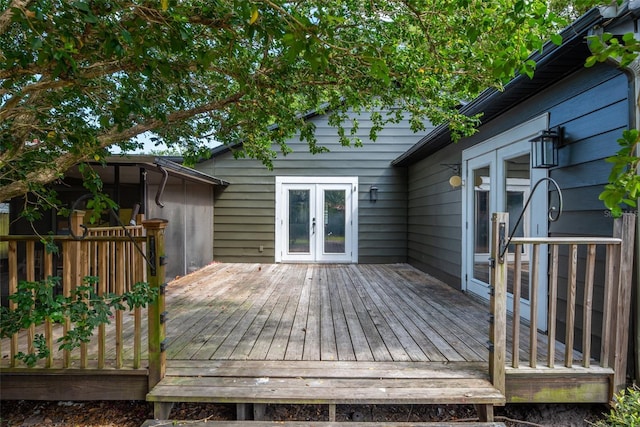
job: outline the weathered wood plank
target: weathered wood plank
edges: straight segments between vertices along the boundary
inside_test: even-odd
[[[588,368],[590,364],[591,344],[592,322],[593,294],[595,268],[596,254],[596,245],[588,245],[588,254],[585,272],[585,279],[583,301],[583,327],[582,352],[587,356],[583,358],[583,366]]]
[[[309,307],[311,302],[311,288],[314,275],[314,270],[308,267],[306,268],[299,300],[295,307],[295,312],[293,315],[293,319],[287,345],[284,356],[284,360],[302,360],[304,356],[305,346],[305,339],[310,332],[308,322]]]
[[[255,383],[247,386],[234,386],[181,385],[176,387],[159,384],[147,395],[147,400],[154,402],[172,401],[191,402],[268,403],[340,404],[504,404],[504,396],[487,383],[456,387],[446,382],[426,381],[403,387],[393,387],[393,381],[378,383],[376,379],[353,386],[332,386],[330,381],[319,383],[309,382],[299,386],[290,386],[286,384],[269,384],[264,386]]]
[[[311,282],[309,292],[309,304],[307,309],[305,310],[307,315],[305,332],[303,337],[303,360],[322,360],[321,345],[322,336],[321,335],[322,328],[320,312],[321,300],[320,287],[321,289],[321,275],[319,266],[310,267],[311,272]]]
[[[245,360],[241,361],[233,360],[172,360],[168,362],[167,376],[221,376],[240,377],[249,375],[256,377],[281,377],[352,378],[435,378],[463,379],[470,378],[488,379],[486,363],[482,362],[378,362],[344,361],[257,361]]]
[[[287,295],[285,307],[281,317],[277,324],[273,339],[266,355],[266,360],[284,360],[289,344],[300,347],[299,342],[293,344],[291,338],[294,333],[293,329],[295,316],[298,306],[303,299],[304,288],[308,290],[306,286],[307,278],[307,270],[306,266],[298,266],[296,278]]]
[[[327,278],[326,286],[328,290],[329,302],[333,319],[335,334],[335,339],[337,351],[337,359],[342,360],[357,360],[354,343],[352,342],[346,316],[350,314],[340,297],[338,289],[338,283],[341,279],[336,276],[337,266],[333,268],[326,268]]]
[[[336,340],[336,334],[334,328],[334,318],[330,300],[329,281],[326,269],[322,268],[319,273],[320,277],[319,282],[319,312],[310,312],[310,316],[318,316],[320,319],[320,356],[321,360],[338,360],[338,350]]]
[[[573,353],[572,353],[574,341],[575,315],[576,309],[575,305],[576,301],[577,271],[577,244],[570,244],[570,251],[569,271],[568,275],[569,279],[567,285],[567,315],[566,322],[565,343],[567,351],[565,351],[565,366],[570,367],[573,363]]]
[[[389,266],[382,266],[379,275],[386,278],[389,287],[394,289],[396,294],[403,296],[405,303],[409,305],[416,314],[419,326],[430,325],[432,331],[437,335],[433,336],[431,332],[427,335],[430,339],[433,337],[438,348],[450,361],[467,360],[486,360],[485,341],[482,337],[486,337],[488,333],[485,325],[477,325],[477,321],[487,312],[484,307],[480,316],[475,315],[473,333],[465,326],[465,322],[459,318],[465,315],[460,311],[452,314],[452,308],[457,306],[455,298],[460,295],[447,289],[443,293],[442,283],[431,281],[423,281],[418,284],[410,280],[402,280],[402,278],[416,275],[411,270],[390,268]],[[448,349],[450,347],[459,355],[451,357]],[[464,311],[472,309],[468,305]],[[422,331],[428,332],[429,328]]]
[[[377,320],[378,330],[384,337],[385,341],[393,360],[426,360],[426,356],[415,341],[411,337],[394,314],[387,307],[385,302],[377,293],[372,291],[369,286],[375,279],[365,277],[362,269],[354,266],[350,270],[351,275],[358,278],[358,286],[360,295],[365,302],[367,308]]]
[[[514,250],[514,272],[513,295],[513,316],[512,339],[512,368],[518,368],[520,357],[519,358],[520,343],[519,339],[521,318],[520,319],[521,294],[522,278],[521,274],[522,268],[522,245],[516,244]]]
[[[551,262],[549,274],[549,294],[548,317],[548,336],[549,338],[547,348],[548,357],[547,358],[547,365],[549,368],[553,368],[555,364],[555,350],[556,324],[555,320],[557,317],[557,304],[558,282],[558,274],[559,270],[558,263],[559,259],[558,255],[559,249],[558,245],[550,245],[551,249]]]
[[[363,325],[369,319],[367,314],[361,310],[357,311],[355,307],[363,307],[358,295],[353,290],[352,281],[343,268],[337,268],[335,282],[337,285],[338,294],[345,312],[345,319],[352,345],[356,356],[356,360],[369,361],[375,360],[370,344],[369,340],[375,341],[377,333],[375,329],[367,329],[367,334]],[[381,353],[383,354],[378,353],[379,358],[390,358],[388,352]],[[378,344],[375,348],[381,348]]]
[[[278,289],[274,290],[273,297],[266,299],[253,318],[249,314],[243,319],[244,323],[239,323],[237,327],[242,328],[244,324],[249,324],[233,350],[227,358],[222,354],[214,354],[214,358],[245,359],[264,359],[271,345],[272,338],[275,333],[275,329],[280,319],[286,303],[287,298],[280,287],[290,288],[290,283],[284,284],[283,278],[291,274],[289,270],[290,266],[286,266],[286,269],[280,269],[281,271],[274,276],[273,281],[278,283]],[[238,333],[243,330],[238,328]]]

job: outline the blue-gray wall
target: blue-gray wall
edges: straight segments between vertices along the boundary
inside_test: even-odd
[[[458,143],[450,145],[427,158],[408,167],[408,259],[411,264],[442,279],[455,288],[461,289],[461,190],[451,188],[447,182],[452,173],[441,165],[447,163],[461,163],[462,150],[496,135],[543,113],[549,112],[550,127],[564,126],[567,145],[559,150],[560,165],[550,171],[550,176],[560,184],[564,198],[564,212],[559,222],[550,224],[549,232],[551,236],[568,236],[591,235],[611,236],[613,222],[598,197],[607,181],[611,165],[603,160],[618,150],[617,140],[629,126],[634,103],[630,96],[630,84],[627,76],[612,65],[601,64],[592,68],[582,69],[516,106],[497,118],[482,126],[477,134]],[[558,327],[560,331],[564,330],[566,288],[561,281],[559,288]],[[601,316],[598,300],[602,298],[602,280],[596,283],[594,323],[599,324]],[[575,319],[582,319],[579,310]],[[578,302],[583,297],[579,291]],[[566,271],[566,267],[561,266],[561,271]],[[599,257],[600,267],[603,260]]]
[[[260,162],[249,159],[236,159],[228,152],[199,164],[197,169],[230,182],[229,186],[222,191],[217,191],[215,200],[214,239],[214,260],[229,262],[275,262],[275,176],[357,176],[359,180],[358,198],[359,244],[359,263],[384,263],[407,262],[406,224],[407,197],[406,170],[389,166],[390,162],[418,141],[425,133],[415,134],[410,130],[408,120],[389,126],[379,133],[375,141],[368,140],[371,122],[367,115],[358,116],[359,128],[357,134],[365,142],[363,147],[342,147],[338,141],[336,129],[328,125],[326,115],[311,118],[316,127],[318,143],[329,148],[331,152],[311,155],[306,144],[300,142],[297,136],[287,142],[294,152],[274,160],[274,168],[271,172]],[[369,202],[369,189],[372,184],[379,188],[378,201],[374,203]]]

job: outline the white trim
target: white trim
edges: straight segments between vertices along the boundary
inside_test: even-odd
[[[530,145],[528,141],[544,129],[548,129],[549,123],[549,114],[545,113],[471,147],[462,152],[463,195],[462,200],[462,261],[461,266],[462,290],[473,292],[488,299],[488,288],[475,283],[472,278],[474,254],[473,239],[473,206],[470,202],[475,193],[471,175],[473,170],[486,164],[490,167],[490,182],[498,182],[498,178],[505,175],[504,164],[503,160],[530,153]],[[548,232],[547,211],[548,199],[544,188],[540,188],[532,197],[529,207],[528,223],[524,229],[528,236],[547,236]],[[538,325],[541,330],[546,329],[547,286],[546,281],[546,265],[547,259],[543,247],[541,253],[541,279],[538,295],[538,319],[542,322]],[[490,212],[493,212],[505,203],[505,195],[498,191],[491,191]],[[548,171],[544,169],[530,169],[530,188],[540,179],[547,176]],[[523,307],[522,313],[527,313],[527,309]],[[528,302],[523,302],[528,306]]]
[[[351,208],[345,212],[347,222],[351,226],[345,248],[350,256],[334,256],[326,253],[321,261],[312,258],[306,259],[301,256],[298,262],[345,262],[357,263],[358,259],[358,177],[346,177],[324,176],[317,177],[305,176],[277,176],[275,180],[275,262],[292,262],[283,255],[286,249],[286,238],[285,221],[288,217],[288,205],[284,187],[295,185],[317,186],[330,189],[339,186],[350,189],[347,195],[348,204]],[[322,247],[319,243],[317,247]]]

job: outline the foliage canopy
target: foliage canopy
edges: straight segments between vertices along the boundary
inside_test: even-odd
[[[324,149],[316,144],[311,126],[300,114],[310,110],[328,112],[343,145],[360,144],[342,129],[347,109],[379,111],[383,107],[399,107],[393,115],[374,115],[378,126],[408,113],[417,131],[426,117],[436,124],[448,121],[457,136],[470,133],[475,122],[458,114],[455,108],[487,87],[498,87],[518,72],[532,74],[536,65],[525,59],[556,31],[561,20],[540,0],[334,0],[330,1],[236,0],[0,0],[0,201],[42,189],[74,164],[102,159],[114,144],[128,150],[136,145],[134,137],[150,130],[171,148],[177,146],[192,160],[203,153],[210,138],[226,144],[244,143],[240,155],[254,157],[269,165],[276,154],[273,143],[286,155],[286,140],[298,131],[314,153]]]

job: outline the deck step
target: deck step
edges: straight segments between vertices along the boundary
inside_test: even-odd
[[[491,384],[483,366],[469,363],[395,363],[324,361],[302,361],[296,362],[272,361],[173,361],[167,368],[166,376],[147,394],[147,401],[154,402],[154,419],[168,419],[172,403],[192,403],[279,404],[321,404],[330,406],[330,421],[335,421],[335,406],[349,404],[411,405],[435,405],[439,404],[476,405],[481,420],[492,421],[493,407],[505,405],[506,397]]]
[[[501,422],[354,422],[350,421],[346,422],[302,421],[204,421],[200,422],[186,421],[171,421],[171,426],[179,426],[183,425],[191,427],[341,427],[347,425],[351,427],[505,427],[505,424]],[[140,427],[152,427],[167,426],[167,420],[148,420]]]
[[[147,400],[153,402],[245,403],[300,404],[482,404],[503,405],[506,398],[487,380],[474,378],[456,379],[343,378],[261,377],[251,377],[173,376],[166,377],[148,393]]]
[[[300,404],[484,404],[501,406],[505,404],[505,396],[491,384],[487,377],[486,366],[481,364],[459,363],[401,363],[310,361],[289,362],[280,361],[171,361],[167,369],[166,376],[147,394],[147,400],[154,402],[249,403]]]

